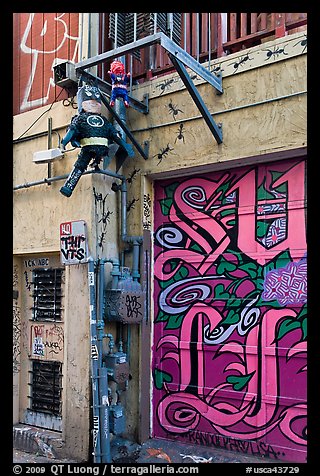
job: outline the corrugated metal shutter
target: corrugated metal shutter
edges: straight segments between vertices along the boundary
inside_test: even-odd
[[[153,391],[153,437],[199,444],[289,461],[306,462],[306,350],[307,282],[305,200],[305,162],[297,159],[243,167],[199,176],[169,179],[155,182],[154,265],[154,296]]]

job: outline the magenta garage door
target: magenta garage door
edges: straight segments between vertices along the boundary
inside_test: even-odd
[[[168,180],[155,183],[154,284],[155,315],[153,351],[153,437],[176,440],[294,462],[306,462],[307,417],[306,390],[307,287],[305,215],[305,161],[297,159],[239,168],[194,177]]]

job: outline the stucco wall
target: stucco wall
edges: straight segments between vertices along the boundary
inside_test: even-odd
[[[301,44],[305,34],[301,33],[270,42],[223,58],[212,63],[211,68],[222,71],[223,94],[219,95],[213,87],[199,78],[194,80],[207,107],[216,123],[222,123],[223,141],[219,146],[176,72],[134,87],[132,95],[142,100],[144,94],[149,94],[149,113],[144,115],[131,108],[127,111],[127,124],[139,143],[149,142],[149,157],[146,161],[136,153],[135,158],[126,160],[123,169],[124,175],[129,176],[139,168],[139,174],[150,176],[189,172],[189,168],[207,168],[219,163],[280,151],[304,147],[307,141],[306,104],[306,56]],[[107,177],[87,175],[82,177],[71,199],[67,199],[59,193],[61,181],[16,191],[14,195],[14,232],[14,253],[45,250],[50,251],[58,250],[58,226],[61,218],[70,220],[85,219],[92,232],[88,238],[92,248],[95,244],[92,185],[98,188],[104,184],[110,206],[115,207],[115,194],[109,190],[113,180]],[[13,182],[17,185],[43,179],[47,176],[47,166],[33,163],[33,152],[47,148],[47,136],[15,144]],[[77,111],[59,101],[23,136],[45,132],[48,127],[48,117],[52,117],[52,128],[62,136],[72,117]],[[40,108],[14,117],[14,139],[19,138],[23,133],[47,108]],[[77,155],[77,150],[66,153],[64,158],[52,164],[51,176],[63,175],[70,172]],[[139,194],[136,180],[131,185],[137,200]],[[142,201],[134,206],[134,212],[139,213],[143,207]],[[58,136],[53,134],[53,147],[58,146]],[[269,51],[284,51],[270,57]],[[113,160],[109,169],[116,170]],[[109,234],[113,225],[112,220],[108,229]],[[104,107],[103,113],[110,118]],[[179,110],[175,115],[171,109]],[[163,154],[167,147],[169,152]],[[233,66],[239,64],[238,69]],[[132,200],[129,193],[128,200]]]

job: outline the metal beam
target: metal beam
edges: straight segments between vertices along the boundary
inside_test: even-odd
[[[86,71],[79,69],[77,73],[78,76],[91,81],[97,82],[99,89],[104,92],[109,96],[111,95],[112,86],[110,84],[103,80]],[[129,100],[130,105],[139,112],[146,114],[149,112],[148,103],[148,95],[145,96],[145,104],[139,101],[128,94]]]
[[[219,93],[223,93],[221,76],[214,75],[199,63],[191,56],[163,33],[160,32],[127,44],[104,53],[100,54],[75,64],[75,68],[76,72],[80,69],[90,68],[105,61],[113,59],[125,54],[130,53],[136,50],[155,44],[159,44],[169,53],[173,55],[183,63],[215,88]]]
[[[131,43],[126,44],[122,46],[101,54],[92,57],[82,61],[75,64],[75,70],[79,69],[83,69],[92,67],[101,63],[121,56],[125,54],[130,53],[138,49],[146,47],[156,43],[160,43],[160,36],[163,33],[155,33],[157,34],[147,36]]]
[[[223,93],[222,82],[221,76],[217,76],[213,74],[209,71],[178,45],[165,35],[162,33],[160,33],[160,43],[163,48],[168,52],[169,56],[171,55],[181,62],[186,66],[193,70],[196,74],[200,76],[206,81],[214,87],[219,93]]]
[[[185,67],[188,67],[210,84],[221,94],[223,93],[222,82],[222,77],[213,74],[205,68],[184,50],[164,34],[159,32],[101,54],[95,56],[75,64],[75,69],[77,74],[90,75],[92,79],[97,80],[100,85],[102,90],[106,90],[107,94],[110,95],[110,86],[102,80],[84,71],[84,69],[89,68],[101,63],[132,52],[138,49],[153,45],[158,44],[166,50],[173,64],[208,126],[213,134],[218,144],[222,144],[222,129],[215,122],[198,92]],[[148,158],[142,148],[135,140],[130,131],[106,100],[102,97],[103,102],[107,108],[135,146],[142,157],[146,160]],[[141,108],[139,101],[134,100],[136,105]]]
[[[222,129],[215,122],[197,90],[183,64],[177,59],[175,55],[168,53],[171,60],[182,80],[203,117],[208,126],[213,134],[218,144],[222,144]]]
[[[126,125],[121,119],[120,117],[114,110],[110,105],[108,101],[105,99],[103,95],[101,95],[101,99],[104,105],[105,105],[116,121],[124,131],[138,151],[141,156],[146,160],[149,159],[140,145],[135,139],[131,132]]]

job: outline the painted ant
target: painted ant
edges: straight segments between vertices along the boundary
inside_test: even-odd
[[[132,183],[135,178],[136,174],[141,170],[139,169],[134,169],[133,171],[127,179],[128,184],[129,183]]]
[[[133,198],[129,203],[127,206],[127,212],[128,212],[132,209],[134,209],[134,206],[135,202],[139,201],[139,197],[138,199]]]
[[[251,58],[249,58],[249,54],[240,57],[239,61],[232,63],[228,64],[230,65],[233,64],[235,70],[233,74],[235,74],[238,70],[239,66],[242,66],[246,61],[251,60],[253,59]]]
[[[160,153],[154,155],[153,158],[156,157],[160,160],[159,161],[157,165],[159,165],[163,158],[164,157],[171,151],[175,149],[169,147],[171,146],[168,143],[167,146],[165,148],[161,149],[160,148]]]
[[[267,56],[266,60],[269,60],[273,55],[274,59],[275,57],[280,55],[281,54],[287,55],[289,54],[284,51],[285,47],[285,45],[283,48],[279,48],[275,47],[274,48],[273,52],[271,49],[265,50],[262,51],[267,51],[266,57]]]
[[[168,105],[169,111],[169,113],[173,115],[174,120],[175,120],[175,116],[178,115],[179,111],[180,112],[184,113],[183,112],[182,110],[177,108],[177,105],[175,105],[170,101]]]
[[[299,43],[302,48],[303,46],[303,49],[301,53],[304,53],[305,49],[306,51],[307,45],[307,36],[308,35],[304,34],[305,38],[294,45],[292,46],[297,46]]]
[[[181,140],[183,140],[183,143],[185,143],[184,135],[183,134],[184,124],[182,123],[179,124],[178,134],[175,140],[175,144],[178,139]]]
[[[156,87],[161,89],[161,92],[160,94],[161,96],[166,89],[167,88],[171,88],[172,83],[174,82],[174,79],[166,79],[164,82],[156,86]]]
[[[102,222],[102,223],[106,224],[106,222],[110,223],[110,215],[114,213],[113,212],[108,210],[106,211],[108,212],[103,212],[102,218],[98,221],[98,223]]]

